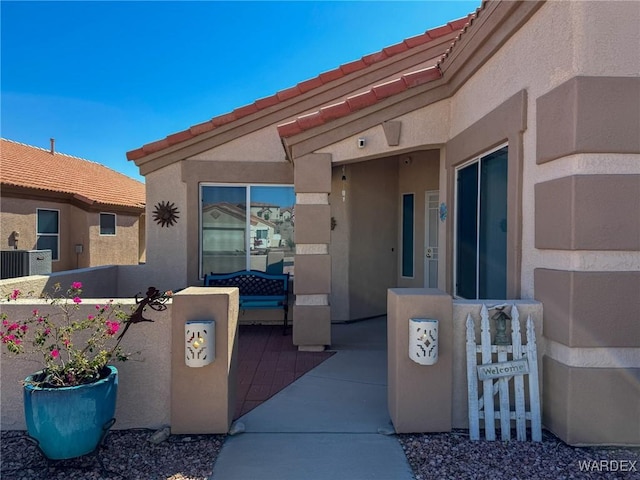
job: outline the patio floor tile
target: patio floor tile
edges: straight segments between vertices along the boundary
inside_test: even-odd
[[[283,389],[331,356],[335,352],[299,352],[293,343],[291,334],[283,336],[281,326],[241,325],[239,329],[239,339],[236,400],[234,420],[247,413]]]

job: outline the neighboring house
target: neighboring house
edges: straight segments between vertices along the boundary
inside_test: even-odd
[[[52,141],[50,150],[27,145],[1,138],[0,151],[1,212],[0,225],[2,250],[15,249],[25,250],[48,249],[52,251],[52,272],[110,264],[137,264],[145,259],[145,184],[91,161],[56,152]]]
[[[264,253],[266,249],[279,246],[275,240],[276,225],[255,215],[250,215],[249,221],[250,227],[249,236],[246,235],[246,212],[243,206],[234,205],[224,202],[202,205],[202,247],[203,269],[205,273],[227,273],[245,269],[247,239],[249,242],[249,252],[253,254]],[[266,255],[263,268],[260,268],[260,259],[251,256],[251,268],[265,270],[266,266]]]
[[[293,216],[293,207],[288,207],[281,210],[281,220],[284,222],[289,222],[292,220]]]
[[[172,287],[202,284],[203,264],[199,199],[204,189],[240,190],[250,196],[256,188],[289,188],[296,193],[293,342],[301,347],[310,348],[331,344],[331,323],[385,314],[388,287],[436,287],[460,299],[537,299],[544,304],[544,390],[553,389],[552,400],[545,405],[545,422],[566,438],[608,439],[612,443],[640,443],[640,121],[640,2],[488,1],[473,14],[394,45],[245,106],[127,153],[146,178],[148,205],[163,200],[175,202],[185,214],[174,235],[155,236],[148,246],[148,256],[165,263],[166,274],[157,269],[158,281]],[[178,236],[186,242],[180,255],[172,255]],[[595,415],[602,415],[597,427],[588,425]]]
[[[257,216],[266,220],[275,221],[281,220],[281,207],[278,205],[267,204],[259,202],[253,202],[251,205],[251,214]]]

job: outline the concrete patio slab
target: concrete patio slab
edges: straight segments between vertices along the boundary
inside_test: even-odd
[[[248,480],[252,479],[271,480],[376,480],[413,480],[413,475],[400,446],[395,438],[376,434],[245,434],[228,438],[214,467],[212,478],[218,480]]]
[[[376,433],[380,427],[388,426],[389,422],[386,385],[376,385],[324,378],[307,375],[290,385],[260,406],[239,419],[245,424],[246,432],[301,432],[368,433]]]
[[[378,431],[393,431],[387,407],[387,379],[386,316],[365,321],[333,326],[333,356],[238,420],[244,432],[228,438],[216,461],[211,480],[281,480],[296,479],[367,480],[374,479],[413,480],[413,475],[400,444],[395,437],[382,435]]]

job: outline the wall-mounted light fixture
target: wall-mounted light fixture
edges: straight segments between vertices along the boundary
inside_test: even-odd
[[[213,320],[205,321],[187,321],[185,324],[185,362],[188,367],[202,367],[211,363],[215,357],[215,324]]]
[[[357,142],[358,148],[362,149],[363,148],[365,147],[366,143],[366,141],[364,137],[360,137]]]
[[[345,202],[346,196],[346,180],[347,180],[345,171],[345,167],[343,164],[342,169],[342,201]]]
[[[421,365],[432,365],[436,363],[438,359],[438,320],[429,318],[409,318],[409,357],[415,362]]]

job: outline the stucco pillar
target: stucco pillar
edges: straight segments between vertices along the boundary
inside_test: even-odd
[[[331,291],[331,259],[329,254],[330,232],[330,208],[328,198],[331,188],[331,156],[327,154],[310,154],[295,160],[294,171],[294,182],[296,195],[295,218],[295,235],[296,251],[295,260],[294,291],[296,298],[293,310],[293,342],[301,350],[322,350],[331,343],[331,313],[329,303],[329,295]]]
[[[239,294],[238,288],[188,287],[174,296],[172,304],[171,393],[171,432],[177,434],[223,434],[229,431],[235,409],[235,394],[237,355],[237,326]],[[202,367],[194,368],[187,366],[185,360],[185,322],[197,320],[215,320],[215,357],[212,363]]]
[[[637,259],[640,251],[640,144],[638,133],[640,126],[640,79],[636,76],[591,76],[581,75],[568,80],[536,99],[536,163],[544,166],[545,175],[534,185],[535,203],[535,245],[538,262],[534,271],[535,298],[544,303],[544,334],[546,346],[543,367],[543,425],[565,442],[574,445],[640,445],[640,325],[638,321],[640,278]],[[593,19],[593,32],[610,22],[614,11],[607,8],[601,15],[588,15]],[[588,49],[586,55],[591,59],[593,52]]]
[[[406,288],[406,289],[388,289],[388,312],[387,327],[388,349],[388,403],[389,411],[396,433],[433,432],[451,432],[452,424],[453,349],[453,305],[451,296],[437,289],[426,289]],[[439,320],[438,335],[438,361],[432,365],[420,365],[409,358],[409,322],[410,318],[430,318]]]

